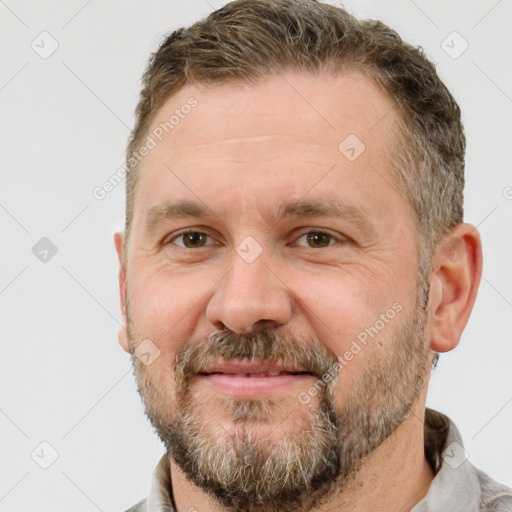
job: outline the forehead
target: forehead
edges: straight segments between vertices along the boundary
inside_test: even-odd
[[[196,198],[207,195],[212,203],[224,199],[226,209],[236,210],[236,204],[225,196],[226,188],[237,191],[237,197],[246,204],[255,204],[257,197],[280,203],[308,191],[323,193],[336,187],[350,195],[366,195],[365,201],[379,203],[378,196],[398,196],[391,183],[389,159],[395,140],[395,129],[398,117],[394,103],[374,81],[359,72],[341,75],[323,73],[316,75],[287,72],[271,76],[254,83],[231,82],[209,87],[191,84],[186,85],[166,101],[157,113],[147,133],[152,142],[151,148],[141,163],[139,180],[135,197],[135,216],[139,216],[169,196]],[[275,209],[276,205],[269,205],[269,209]],[[380,197],[381,205],[386,197]]]
[[[254,137],[247,143],[265,145],[265,139],[255,140],[254,135],[288,134],[312,144],[327,136],[327,142],[332,143],[353,129],[365,142],[373,145],[386,133],[395,118],[394,103],[376,82],[360,72],[333,75],[327,72],[317,75],[288,72],[269,76],[255,83],[239,82],[229,82],[218,85],[188,84],[167,100],[157,113],[148,132],[156,134],[157,142],[168,142],[167,150],[184,154],[192,141],[194,146],[220,141],[223,135],[238,139],[247,136]],[[380,124],[386,118],[387,123]]]

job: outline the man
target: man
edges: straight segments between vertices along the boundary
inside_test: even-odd
[[[475,227],[463,222],[464,138],[457,104],[421,51],[401,41],[398,35],[380,22],[356,20],[342,9],[307,0],[251,0],[233,2],[189,28],[172,33],[152,57],[147,70],[128,153],[126,230],[114,236],[121,267],[119,279],[126,328],[120,332],[120,345],[131,354],[140,393],[149,418],[167,449],[154,473],[149,496],[130,511],[443,511],[512,510],[512,491],[474,467],[468,460],[448,461],[465,450],[456,426],[443,414],[424,408],[430,373],[440,353],[455,349],[471,312],[477,292],[482,265],[480,237]]]

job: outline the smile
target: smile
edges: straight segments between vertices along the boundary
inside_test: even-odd
[[[233,362],[225,361],[207,367],[204,371],[199,372],[198,377],[217,391],[241,398],[254,398],[266,396],[295,387],[303,382],[314,375],[300,368],[293,368],[273,363],[260,363],[237,361]]]

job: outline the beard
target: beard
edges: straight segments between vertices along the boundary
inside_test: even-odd
[[[177,353],[174,371],[162,369],[160,375],[155,375],[132,354],[132,360],[140,394],[148,417],[173,460],[191,482],[217,500],[227,511],[268,512],[310,511],[318,507],[335,492],[340,492],[355,476],[365,459],[405,422],[425,385],[433,355],[425,340],[429,282],[420,280],[416,296],[416,306],[382,343],[390,348],[378,351],[371,343],[354,356],[365,359],[355,373],[342,405],[337,406],[338,373],[333,373],[339,359],[317,339],[309,336],[285,336],[271,330],[263,330],[244,335],[228,332],[216,333],[197,342],[187,341]],[[294,398],[237,399],[205,393],[194,387],[201,369],[223,359],[231,359],[278,362],[301,368],[315,376],[318,394],[306,403]],[[135,336],[128,313],[128,329],[131,345],[143,338]],[[222,413],[210,413],[214,404]],[[386,329],[399,320],[397,316]],[[384,337],[381,332],[377,342]]]

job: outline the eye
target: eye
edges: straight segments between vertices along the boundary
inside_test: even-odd
[[[322,248],[327,247],[334,244],[340,240],[335,237],[329,233],[322,231],[310,231],[297,239],[297,245],[306,245],[312,248]],[[306,243],[299,243],[303,240]]]
[[[208,245],[212,245],[213,239],[207,234],[203,232],[195,231],[187,231],[179,234],[170,239],[169,239],[167,243],[171,243],[189,249],[200,248]]]

